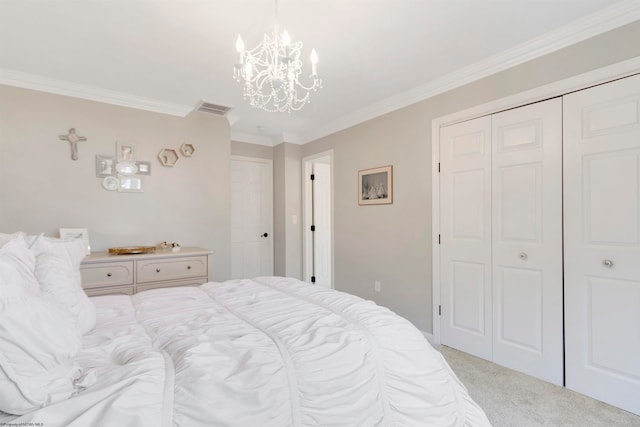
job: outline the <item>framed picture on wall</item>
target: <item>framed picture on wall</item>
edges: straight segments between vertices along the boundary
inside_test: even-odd
[[[134,156],[135,154],[134,145],[119,142],[115,145],[117,146],[117,158],[118,162],[133,162],[135,158]]]
[[[125,176],[121,175],[119,178],[119,183],[118,192],[143,192],[142,178],[137,176]]]
[[[137,161],[136,163],[137,169],[137,173],[140,175],[150,175],[151,173],[151,164],[150,162],[142,161]]]
[[[96,155],[96,177],[103,177],[110,176],[114,175],[115,167],[115,161],[114,157],[110,156],[100,155]]]
[[[359,205],[389,204],[393,203],[393,167],[391,165],[358,171],[358,201]]]

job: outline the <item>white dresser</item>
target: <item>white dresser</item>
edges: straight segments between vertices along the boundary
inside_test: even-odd
[[[84,259],[80,267],[83,288],[89,296],[94,296],[112,294],[131,294],[150,289],[162,287],[197,285],[209,282],[209,262],[212,251],[197,247],[184,247],[176,253],[169,250],[158,250],[154,253],[130,255],[113,255],[106,252],[96,252],[89,255]]]

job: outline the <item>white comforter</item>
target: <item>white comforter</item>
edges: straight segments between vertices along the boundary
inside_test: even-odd
[[[245,426],[249,427],[318,426],[489,426],[483,411],[473,402],[441,356],[408,321],[375,304],[347,294],[315,287],[292,279],[275,278],[210,283],[197,287],[156,289],[132,296],[109,296],[93,298],[98,311],[98,323],[94,331],[85,336],[79,363],[93,372],[84,379],[88,384],[95,374],[95,382],[70,399],[9,421],[42,423],[46,426],[141,426]]]

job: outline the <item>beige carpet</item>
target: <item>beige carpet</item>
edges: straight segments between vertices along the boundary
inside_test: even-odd
[[[483,409],[494,427],[564,426],[589,427],[623,427],[640,426],[640,417],[574,392],[514,371],[442,345],[440,350],[458,377],[466,386],[471,396]]]

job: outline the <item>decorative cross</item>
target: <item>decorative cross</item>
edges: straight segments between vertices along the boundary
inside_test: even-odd
[[[68,135],[60,135],[58,139],[67,141],[70,143],[71,157],[72,160],[78,160],[78,153],[77,142],[82,141],[86,141],[87,137],[80,136],[77,134],[75,128],[70,128]]]

